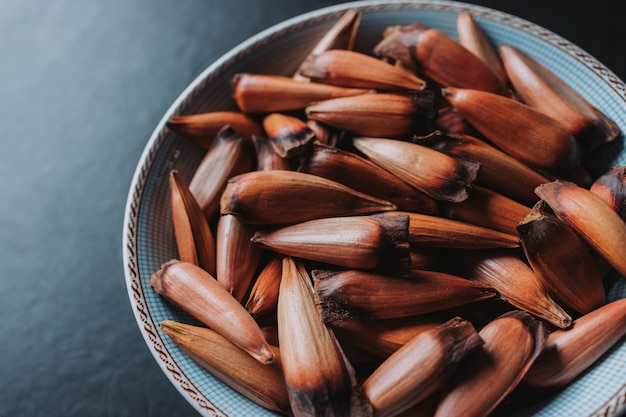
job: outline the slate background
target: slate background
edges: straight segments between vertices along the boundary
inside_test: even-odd
[[[141,153],[153,129],[171,103],[200,72],[222,54],[254,34],[287,18],[339,2],[328,0],[228,0],[133,0],[83,1],[3,0],[0,9],[0,368],[0,417],[149,416],[192,416],[197,415],[165,377],[143,342],[128,301],[122,266],[121,234],[124,208],[131,178]],[[558,33],[590,53],[626,80],[626,28],[618,1],[514,0],[470,1],[522,17]]]

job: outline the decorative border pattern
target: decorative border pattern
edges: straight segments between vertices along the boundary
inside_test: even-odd
[[[267,29],[230,51],[200,74],[175,101],[159,123],[147,144],[133,178],[125,212],[123,242],[123,259],[128,291],[135,316],[141,331],[150,349],[164,371],[177,385],[178,390],[192,400],[195,408],[213,417],[228,417],[202,393],[168,351],[147,306],[138,263],[137,244],[138,222],[143,196],[143,192],[151,168],[157,154],[166,137],[165,122],[170,116],[183,113],[216,78],[225,72],[242,57],[291,33],[338,17],[350,8],[360,9],[364,13],[391,10],[427,10],[451,13],[469,11],[478,17],[525,32],[564,51],[600,77],[626,102],[626,85],[613,73],[589,54],[558,35],[532,23],[505,13],[479,6],[444,0],[420,1],[399,1],[389,0],[383,3],[379,1],[357,1],[329,7],[298,16]],[[614,397],[601,406],[591,417],[611,417],[626,403],[626,383]]]
[[[616,394],[612,399],[608,401],[604,404],[593,414],[589,417],[607,417],[614,416],[619,411],[626,405],[626,383]]]
[[[125,244],[124,248],[127,262],[125,266],[128,290],[134,302],[134,311],[142,333],[153,353],[162,363],[172,379],[178,383],[180,388],[193,400],[197,406],[209,412],[213,417],[225,417],[224,413],[219,413],[215,405],[198,390],[180,367],[173,359],[165,347],[160,335],[146,305],[144,292],[137,260],[137,224],[144,188],[150,168],[160,145],[164,139],[165,134],[161,133],[143,157],[144,162],[136,175],[134,190],[129,201],[125,222],[126,226]]]

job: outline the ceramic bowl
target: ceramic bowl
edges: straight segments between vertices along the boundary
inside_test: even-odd
[[[129,192],[123,228],[123,258],[129,298],[140,330],[151,352],[167,377],[202,416],[269,416],[274,414],[261,408],[225,385],[197,365],[160,331],[158,324],[165,319],[187,321],[188,316],[159,297],[149,285],[150,275],[164,262],[176,256],[169,204],[167,176],[171,169],[177,169],[189,181],[204,152],[198,146],[166,129],[166,121],[173,115],[235,109],[231,96],[231,77],[237,72],[252,72],[291,75],[311,48],[348,8],[355,8],[363,12],[355,49],[368,53],[377,42],[386,26],[419,22],[456,36],[455,20],[458,13],[470,11],[495,44],[507,43],[519,48],[545,65],[626,131],[626,85],[608,69],[587,53],[558,35],[527,21],[492,9],[450,1],[388,1],[353,2],[317,10],[291,19],[267,29],[232,49],[200,74],[173,103],[153,132],[138,163]],[[586,372],[569,385],[540,402],[506,413],[512,417],[611,416],[626,400],[626,343],[623,339]],[[626,165],[626,154],[621,139],[594,154],[589,170],[596,176],[604,172],[612,165]],[[621,278],[609,293],[611,299],[626,297],[626,286]]]

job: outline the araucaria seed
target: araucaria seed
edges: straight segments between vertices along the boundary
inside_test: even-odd
[[[386,29],[383,40],[374,48],[374,54],[380,56],[399,61],[404,65],[409,67],[415,67],[414,61],[425,75],[443,86],[474,89],[488,91],[498,94],[507,95],[508,91],[504,83],[486,64],[451,37],[441,31],[418,24],[403,26],[394,26]]]
[[[622,276],[626,275],[626,228],[626,224],[613,209],[600,198],[590,191],[570,182],[557,180],[537,187],[536,192],[550,207],[559,218],[574,228],[580,236],[611,264]]]
[[[426,82],[410,71],[365,54],[353,51],[335,49],[326,51],[308,60],[305,67],[300,70],[302,74],[314,81],[341,86],[359,88],[369,88],[381,91],[398,90],[423,90],[426,86]]]
[[[328,50],[335,49],[339,49],[352,50],[356,39],[356,35],[359,27],[362,15],[361,11],[354,9],[348,9],[341,17],[322,37],[304,60],[298,69],[294,74],[293,78],[302,81],[307,81],[310,79],[302,74],[302,68],[307,65],[308,60]]]
[[[192,140],[199,145],[207,149],[210,148],[216,136],[225,126],[229,126],[238,134],[245,137],[251,137],[257,135],[263,135],[263,129],[260,123],[246,115],[240,112],[232,111],[214,111],[216,112],[201,113],[185,115],[171,116],[167,123],[168,128],[181,135]]]
[[[239,135],[230,127],[225,127],[218,134],[210,148],[205,155],[196,170],[189,184],[189,188],[209,221],[218,212],[221,195],[229,178],[235,175],[249,171],[253,168],[255,160],[254,154],[249,142]]]
[[[341,183],[353,189],[394,203],[402,210],[421,213],[434,214],[438,209],[436,200],[411,186],[396,176],[371,161],[360,156],[355,153],[346,151],[339,148],[314,142],[311,153],[301,164],[298,171],[315,175]]]
[[[467,355],[483,343],[470,322],[456,317],[436,327],[419,333],[380,365],[363,384],[363,389],[373,408],[373,417],[395,416],[409,409],[419,403],[442,387]]]
[[[281,358],[291,406],[295,416],[309,416],[313,417],[324,415],[359,417],[371,415],[370,407],[355,379],[354,373],[335,337],[322,320],[316,307],[309,276],[304,266],[288,256],[283,259],[282,275],[278,303],[278,334],[281,351]]]
[[[435,199],[456,202],[464,201],[468,196],[468,190],[475,181],[480,166],[478,162],[453,157],[427,147],[412,143],[397,140],[371,137],[361,137],[353,139],[353,145],[373,162],[394,174],[407,183]]]
[[[519,246],[519,237],[483,227],[449,219],[417,213],[399,212],[409,216],[409,240],[411,244],[430,247],[453,248],[478,249],[501,247],[505,247],[514,248]]]
[[[261,364],[214,330],[197,326],[166,320],[160,323],[161,330],[166,334],[185,352],[196,362],[226,384],[256,403],[268,409],[286,415],[291,415],[287,391],[281,366],[278,360],[270,364]]]
[[[356,135],[393,138],[398,137],[409,137],[420,132],[426,133],[432,129],[431,125],[435,115],[433,90],[422,90],[402,94],[394,93],[365,94],[349,97],[344,97],[320,101],[311,104],[305,109],[307,117]]]
[[[573,135],[556,120],[537,110],[514,99],[483,91],[448,87],[442,90],[442,94],[467,121],[495,145],[506,153],[526,164],[551,174],[567,175],[571,176],[574,170],[580,166],[581,156],[579,146]]]
[[[497,290],[500,297],[516,307],[531,313],[560,328],[567,328],[571,326],[572,319],[563,309],[560,305],[555,302],[546,291],[539,278],[532,270],[520,257],[518,253],[510,249],[494,249],[482,251],[465,251],[459,254],[459,259],[462,263],[463,271],[461,275],[473,280],[490,286]]]
[[[264,364],[273,362],[275,358],[272,350],[263,336],[259,327],[255,321],[237,300],[228,292],[208,273],[196,265],[176,260],[172,260],[162,265],[160,269],[152,274],[150,284],[158,294],[187,312],[226,338],[260,362]]]
[[[180,259],[196,264],[214,275],[216,268],[215,241],[206,219],[199,205],[181,175],[176,171],[170,171],[170,184],[172,211],[172,222],[174,226],[175,236]]]
[[[366,320],[355,319],[351,320],[340,320],[331,323],[333,330],[341,341],[354,346],[381,357],[386,358],[392,354],[418,334],[426,330],[432,329],[442,324],[444,320],[434,314],[423,314],[421,315],[390,319]]]
[[[562,386],[570,382],[588,368],[606,352],[621,338],[626,334],[626,299],[621,299],[607,304],[575,320],[572,328],[567,330],[556,330],[550,334],[545,347],[524,378],[524,383],[538,387],[555,387]]]
[[[450,203],[440,203],[439,208],[439,212],[442,216],[446,217],[467,223],[474,224],[499,231],[513,236],[517,235],[516,226],[530,212],[531,208],[501,194],[481,186],[473,186],[466,201]]]
[[[504,84],[507,80],[507,76],[503,65],[499,55],[493,44],[481,27],[476,21],[470,12],[462,12],[457,17],[457,30],[459,38],[459,43],[475,55],[489,67]]]
[[[246,73],[234,75],[233,82],[234,98],[240,110],[245,113],[268,113],[303,109],[313,102],[340,97],[359,95],[376,92],[374,90],[366,89],[349,88],[305,81],[300,81],[287,77],[275,75],[255,74]]]
[[[558,121],[575,136],[585,154],[599,146],[615,139],[620,133],[619,127],[604,114],[594,107],[545,67],[526,54],[511,45],[500,45],[499,50],[509,78],[516,92],[525,103],[537,109]]]
[[[520,311],[515,311],[501,316],[481,329],[478,334],[485,343],[469,354],[455,375],[451,378],[449,387],[445,390],[434,417],[460,416],[469,417],[485,417],[517,386],[545,345],[546,333],[541,322],[536,321],[529,315]]]
[[[346,271],[329,271],[313,270],[313,276],[318,306],[325,321],[330,322],[348,319],[382,319],[406,317],[439,311],[493,297],[497,294],[494,289],[484,284],[474,282],[449,274],[432,271],[411,271],[409,279],[405,279],[363,271],[350,270]]]
[[[326,217],[360,215],[393,210],[397,207],[388,201],[375,198],[354,190],[336,182],[314,175],[290,171],[254,171],[231,177],[221,197],[221,213],[237,215],[244,222],[256,224],[289,224]]]
[[[581,314],[585,314],[603,305],[606,301],[603,283],[595,261],[586,244],[571,227],[557,218],[547,207],[544,202],[540,201],[531,212],[517,227],[525,254],[534,272],[553,297]]]
[[[531,206],[537,201],[537,197],[534,193],[534,189],[539,185],[549,181],[548,179],[531,168],[486,142],[475,137],[465,134],[446,134],[436,131],[426,136],[413,137],[413,141],[423,146],[427,146],[452,156],[476,161],[480,163],[480,168],[476,181],[476,185],[485,187],[521,203]]]
[[[219,218],[217,227],[216,274],[217,281],[237,299],[241,302],[250,289],[263,251],[249,241],[255,231],[232,215],[224,215]]]
[[[275,311],[277,304],[281,276],[282,274],[282,256],[276,255],[268,262],[259,274],[255,281],[245,306],[252,316],[257,317]]]
[[[405,275],[409,273],[410,251],[408,234],[409,220],[408,215],[387,213],[379,215],[339,217],[316,219],[271,231],[258,231],[252,238],[252,242],[261,247],[291,256],[351,268],[384,271],[393,275]]]

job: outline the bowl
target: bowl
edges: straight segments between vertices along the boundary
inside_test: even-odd
[[[167,377],[183,396],[201,415],[210,416],[274,415],[229,388],[200,367],[178,348],[159,328],[159,323],[165,319],[187,321],[188,315],[164,301],[149,285],[150,276],[164,262],[176,256],[168,194],[168,173],[176,168],[188,181],[205,153],[198,145],[167,130],[166,121],[173,115],[235,109],[231,94],[231,77],[238,72],[249,72],[291,75],[318,40],[347,9],[354,8],[363,12],[355,47],[357,51],[369,52],[380,39],[383,30],[386,26],[419,22],[456,36],[455,18],[459,12],[470,12],[494,42],[511,44],[541,62],[626,131],[626,85],[607,68],[587,53],[558,35],[527,21],[492,9],[450,1],[387,1],[353,2],[325,8],[296,17],[267,29],[232,49],[202,72],[173,103],[154,130],[139,160],[129,191],[123,227],[123,259],[129,299],[140,330],[150,351]],[[622,339],[586,372],[567,386],[538,403],[508,412],[508,416],[612,416],[626,401],[626,342]],[[590,162],[589,171],[597,177],[613,165],[626,165],[626,153],[620,140],[597,151]],[[626,297],[626,286],[622,277],[609,291],[610,300]]]

